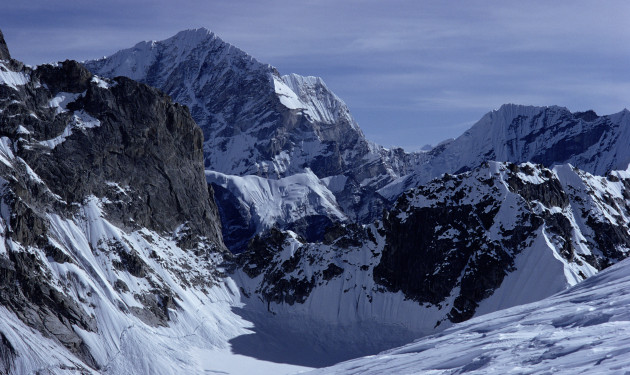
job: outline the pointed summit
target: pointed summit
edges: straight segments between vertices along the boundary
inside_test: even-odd
[[[183,30],[179,32],[170,39],[181,39],[186,38],[191,39],[195,39],[199,40],[208,38],[212,39],[213,38],[217,38],[215,34],[207,28],[202,27],[199,28]]]
[[[11,60],[11,58],[6,42],[5,42],[3,34],[1,30],[0,31],[0,60]]]
[[[366,160],[379,160],[378,150],[373,152],[344,102],[330,91],[320,78],[294,75],[282,76],[270,65],[261,63],[243,51],[222,40],[208,29],[200,28],[181,31],[169,38],[158,42],[143,42],[130,49],[122,50],[106,58],[85,63],[92,72],[105,77],[125,76],[164,90],[181,104],[187,105],[205,135],[205,164],[207,169],[231,175],[254,175],[277,178],[304,172],[307,167],[320,178],[338,175],[347,170],[358,170],[365,164],[363,156],[370,154]],[[369,171],[378,170],[387,175],[392,168],[371,166],[357,177],[358,182],[372,178]]]

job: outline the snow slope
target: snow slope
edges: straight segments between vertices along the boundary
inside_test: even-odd
[[[313,228],[307,228],[314,223],[304,220],[320,218],[326,226],[333,221],[344,221],[348,219],[339,206],[334,195],[325,183],[316,176],[309,168],[305,172],[278,179],[268,179],[251,175],[241,177],[210,171],[205,172],[207,181],[214,187],[222,216],[222,220],[227,226],[222,230],[230,234],[226,239],[226,244],[234,251],[241,250],[255,233],[263,232],[275,226],[282,227],[288,227],[303,222],[304,230],[304,235],[308,235]],[[238,243],[230,243],[233,238]],[[247,231],[240,230],[247,227]],[[313,236],[318,237],[315,232]],[[229,210],[231,205],[233,209]]]
[[[332,367],[307,373],[314,374],[453,374],[465,373],[476,374],[624,374],[630,367],[630,280],[630,261],[625,260],[565,291],[537,302],[482,316],[454,326],[436,335],[428,336],[405,346],[376,355],[345,362]]]
[[[0,60],[0,84],[5,85],[15,90],[20,86],[27,84],[29,80],[28,76],[21,72],[17,72],[10,70],[6,63],[6,62]]]
[[[234,354],[230,349],[229,340],[239,336],[251,334],[252,323],[233,313],[232,309],[241,305],[238,287],[229,279],[219,280],[215,274],[220,257],[203,260],[178,247],[174,240],[164,238],[151,231],[144,229],[131,233],[124,232],[107,221],[99,207],[103,203],[92,197],[74,219],[70,220],[54,215],[49,216],[51,238],[60,240],[56,245],[73,261],[69,263],[43,262],[45,272],[49,274],[61,292],[70,294],[93,319],[95,325],[92,330],[74,328],[93,358],[98,371],[94,370],[58,343],[27,326],[6,308],[0,309],[2,319],[0,330],[15,352],[7,360],[4,370],[14,374],[24,374],[47,370],[53,373],[74,373],[78,372],[108,374],[172,374],[176,373],[199,374],[213,372],[243,374],[253,372],[264,374],[290,373],[305,368],[297,366],[267,362]],[[150,315],[141,313],[145,302],[138,296],[153,296],[157,289],[170,291],[175,296],[172,306],[167,309],[168,320],[167,324],[151,321]],[[129,252],[135,252],[144,264],[149,275],[141,278],[120,270],[114,265],[117,259],[109,246],[125,243]],[[11,242],[14,251],[28,251]]]

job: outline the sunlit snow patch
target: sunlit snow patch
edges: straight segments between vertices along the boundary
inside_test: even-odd
[[[79,111],[74,114],[71,122],[67,125],[62,134],[54,138],[47,140],[39,142],[40,144],[49,148],[53,149],[57,146],[65,141],[67,137],[73,134],[74,131],[97,127],[100,126],[100,121],[94,118],[83,111]]]
[[[105,80],[97,76],[93,76],[91,82],[97,84],[97,86],[101,88],[108,89],[110,86],[110,84]]]
[[[85,93],[74,93],[60,92],[47,103],[50,108],[56,108],[56,113],[58,114],[63,112],[67,112],[66,105],[74,101]]]
[[[275,91],[281,102],[284,106],[290,109],[305,109],[305,106],[299,98],[287,85],[281,78],[275,76],[273,77],[274,83],[274,87]]]
[[[8,70],[4,64],[0,63],[0,84],[6,85],[16,90],[17,90],[17,86],[21,86],[27,84],[29,81],[29,77],[22,72],[16,72]]]

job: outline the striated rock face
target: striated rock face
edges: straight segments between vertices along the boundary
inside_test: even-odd
[[[20,103],[10,105],[3,113],[5,119],[4,134],[15,134],[29,137],[17,139],[17,153],[38,175],[49,189],[68,205],[82,201],[89,195],[109,198],[112,202],[104,206],[109,218],[128,227],[144,227],[160,232],[172,232],[184,223],[192,235],[207,237],[212,243],[221,244],[216,208],[209,194],[202,171],[202,134],[185,108],[172,103],[168,97],[154,89],[122,77],[109,83],[96,78],[78,63],[67,60],[58,66],[42,66],[32,73],[31,79],[40,85],[33,95],[27,92],[10,93],[9,98],[16,98]],[[75,97],[63,110],[55,106],[56,100]]]
[[[123,77],[108,81],[93,75],[79,63],[71,61],[31,69],[14,60],[2,60],[0,67],[0,314],[5,325],[0,327],[0,372],[31,373],[49,362],[50,368],[83,371],[112,366],[124,339],[123,328],[135,325],[140,332],[151,327],[170,327],[174,311],[188,309],[187,288],[206,291],[218,282],[216,266],[228,252],[222,242],[218,211],[205,179],[203,168],[203,136],[185,107],[173,103],[169,97],[155,89]],[[24,342],[40,335],[43,341],[37,344]],[[4,44],[0,42],[2,57],[9,57]],[[38,345],[48,345],[51,350],[41,350]]]
[[[263,296],[269,310],[279,314],[305,314],[332,321],[354,316],[356,320],[399,323],[420,334],[426,334],[450,324],[467,320],[476,315],[538,300],[564,289],[627,257],[630,252],[630,231],[625,224],[630,216],[630,201],[626,192],[630,177],[627,171],[614,172],[607,177],[598,177],[566,165],[549,169],[529,163],[518,164],[490,162],[472,171],[456,175],[447,175],[409,191],[400,197],[393,208],[386,212],[382,221],[368,226],[338,226],[325,233],[323,243],[309,243],[288,231],[283,237],[277,230],[270,238],[258,238],[250,244],[250,250],[239,257],[239,268],[235,275],[244,278],[245,292]]]

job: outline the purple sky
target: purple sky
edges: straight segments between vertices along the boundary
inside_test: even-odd
[[[505,103],[566,106],[573,111],[593,109],[600,114],[615,113],[630,105],[630,1],[441,1],[397,0],[331,1],[198,0],[194,1],[134,0],[49,1],[30,0],[21,2],[4,1],[0,24],[13,57],[32,65],[70,58],[80,60],[100,57],[131,46],[142,40],[163,40],[184,29],[206,27],[259,60],[276,66],[280,72],[321,76],[332,90],[344,99],[369,139],[386,146],[399,145],[411,151],[461,134],[485,113]]]

